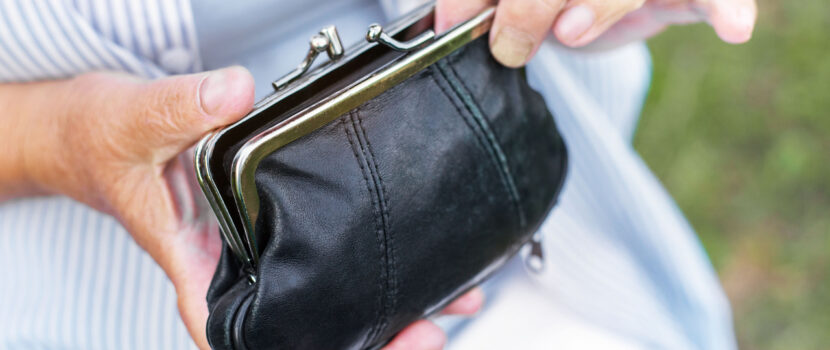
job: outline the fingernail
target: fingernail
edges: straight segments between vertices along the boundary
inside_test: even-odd
[[[221,111],[222,108],[226,101],[226,96],[228,92],[228,77],[232,68],[227,68],[208,73],[207,77],[202,80],[199,92],[199,96],[203,110],[208,114],[213,114]]]
[[[555,30],[558,39],[567,44],[572,43],[578,39],[584,34],[593,26],[595,19],[595,13],[590,7],[583,5],[578,5],[569,9],[563,14],[560,17],[556,24]]]
[[[727,43],[738,44],[746,42],[751,38],[756,18],[753,9],[745,6],[736,6],[728,2],[713,8],[710,12],[709,23],[713,26],[719,37]]]
[[[495,37],[491,46],[491,50],[494,57],[502,64],[509,67],[518,67],[525,64],[535,44],[529,35],[510,27],[502,27]]]
[[[740,7],[742,8],[737,9],[735,17],[736,26],[749,34],[751,34],[755,21],[755,16],[754,12],[750,9],[745,7]]]

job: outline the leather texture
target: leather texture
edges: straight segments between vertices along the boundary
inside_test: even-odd
[[[269,155],[255,172],[261,207],[256,227],[258,237],[266,239],[254,284],[249,284],[241,268],[226,246],[208,295],[210,315],[207,332],[212,347],[219,349],[368,349],[381,347],[408,324],[433,312],[478,283],[527,243],[555,202],[566,173],[567,151],[542,98],[527,85],[523,71],[504,68],[491,58],[485,35],[333,122]]]

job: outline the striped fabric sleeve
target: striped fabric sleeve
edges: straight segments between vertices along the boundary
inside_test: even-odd
[[[175,290],[163,272],[114,219],[67,198],[47,197],[18,200],[0,203],[0,343],[0,349],[196,349],[178,314]],[[147,78],[158,78],[168,74],[193,72],[201,69],[190,4],[188,0],[0,0],[0,82],[23,82],[67,78],[86,72],[102,70],[122,71]]]
[[[0,0],[0,82],[18,82],[66,78],[89,71],[110,70],[127,72],[149,78],[156,78],[172,73],[185,73],[201,70],[196,37],[189,0],[166,1],[160,0],[135,1],[127,0],[100,1],[92,0],[49,0],[37,1],[15,0]]]

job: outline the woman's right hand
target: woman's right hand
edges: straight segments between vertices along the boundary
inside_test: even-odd
[[[139,244],[163,269],[176,288],[180,313],[190,333],[201,349],[209,348],[204,331],[208,314],[205,296],[219,258],[222,243],[212,213],[200,212],[202,196],[193,179],[192,155],[184,153],[209,131],[236,121],[251,110],[254,100],[254,81],[249,72],[239,66],[209,72],[177,76],[151,81],[120,73],[88,73],[69,80],[0,85],[0,149],[5,149],[0,154],[0,199],[38,194],[59,194],[66,195],[117,218]],[[390,349],[438,349],[444,344],[443,332],[427,321],[419,321],[403,331],[388,345]],[[475,290],[448,307],[447,313],[470,314],[478,310],[484,300],[480,291]]]

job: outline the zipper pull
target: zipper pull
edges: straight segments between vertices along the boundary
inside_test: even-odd
[[[544,251],[542,245],[542,234],[540,230],[534,234],[530,242],[527,243],[529,247],[529,251],[524,260],[526,268],[531,272],[538,274],[543,272],[545,266],[544,255]]]

